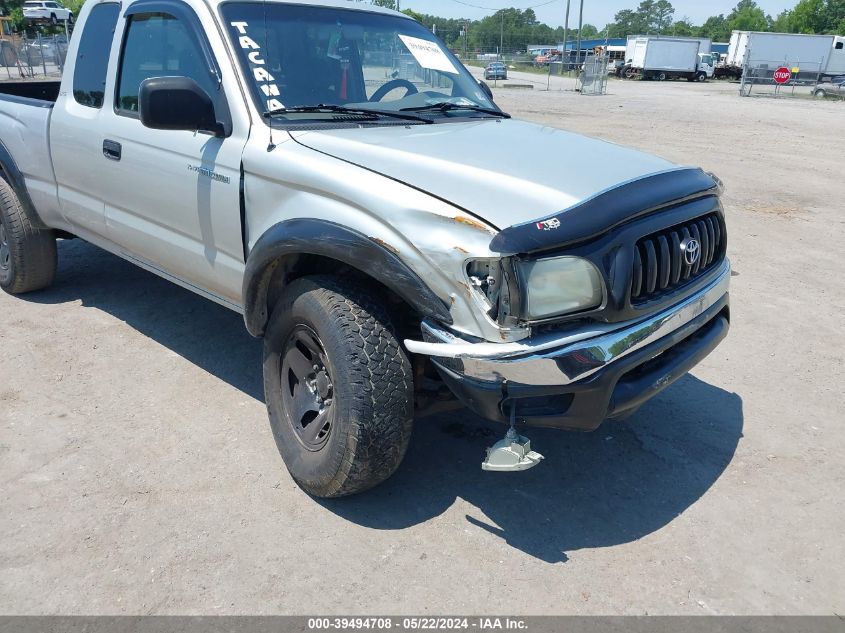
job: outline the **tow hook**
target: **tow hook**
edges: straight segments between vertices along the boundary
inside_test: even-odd
[[[482,464],[482,470],[497,472],[514,472],[527,470],[537,465],[544,459],[543,455],[531,449],[530,440],[516,432],[516,400],[513,400],[510,409],[510,426],[504,438],[488,449],[486,458]],[[509,400],[507,393],[507,380],[502,385],[505,403]]]

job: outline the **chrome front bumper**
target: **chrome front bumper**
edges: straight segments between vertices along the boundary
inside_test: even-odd
[[[443,364],[460,366],[459,374],[468,379],[491,383],[500,383],[504,380],[517,384],[537,386],[565,386],[587,379],[613,364],[682,329],[725,298],[729,290],[731,272],[730,263],[726,260],[716,279],[702,290],[671,308],[642,320],[623,324],[598,324],[566,333],[557,332],[538,336],[514,343],[470,342],[431,322],[425,320],[422,325],[425,338],[435,342],[406,340],[405,345],[410,352],[439,359],[452,359]]]

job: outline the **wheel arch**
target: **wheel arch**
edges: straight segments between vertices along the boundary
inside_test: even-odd
[[[273,304],[287,283],[305,275],[326,272],[362,275],[384,287],[420,317],[432,318],[449,325],[453,321],[447,304],[435,294],[417,274],[406,265],[390,247],[357,231],[329,221],[313,219],[293,219],[276,224],[266,231],[251,250],[247,259],[243,285],[244,320],[248,331],[255,337],[263,336]]]
[[[37,212],[29,194],[24,177],[11,154],[1,140],[0,142],[0,177],[7,182],[17,196],[30,218],[31,223],[35,228],[43,230],[49,230],[49,227],[44,224]]]

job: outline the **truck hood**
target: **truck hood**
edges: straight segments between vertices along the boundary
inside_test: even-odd
[[[376,172],[447,201],[484,220],[497,229],[527,222],[570,208],[603,192],[653,174],[678,168],[670,162],[627,148],[557,129],[515,120],[485,119],[416,126],[394,126],[317,131],[291,132],[292,137],[305,146]]]

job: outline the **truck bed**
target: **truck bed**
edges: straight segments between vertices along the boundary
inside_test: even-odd
[[[0,86],[0,153],[7,172],[4,176],[11,181],[23,181],[36,211],[45,222],[58,216],[58,202],[55,178],[49,148],[49,126],[54,104],[59,94],[60,82],[13,82],[1,81]]]
[[[14,98],[30,100],[44,101],[52,104],[57,100],[60,88],[61,81],[38,81],[22,82],[0,81],[0,99],[5,98],[14,100]]]

